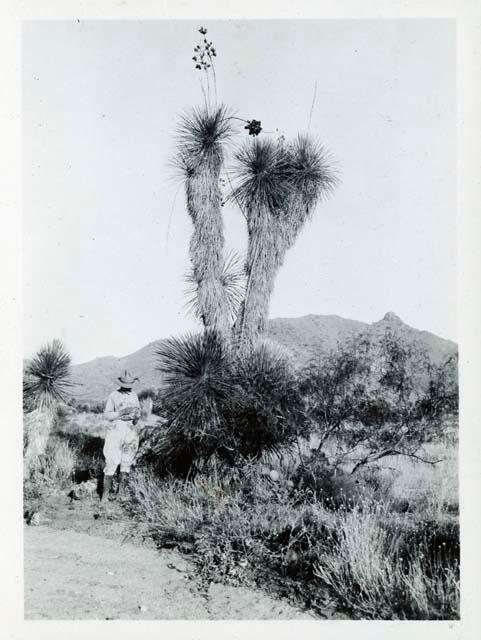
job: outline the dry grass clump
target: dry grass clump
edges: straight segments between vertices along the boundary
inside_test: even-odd
[[[457,447],[438,443],[425,446],[429,450],[429,454],[444,460],[434,466],[423,464],[408,458],[385,458],[382,467],[392,473],[393,479],[391,490],[391,498],[398,503],[403,502],[410,511],[416,511],[433,518],[441,517],[444,512],[457,513],[459,504],[458,491],[458,479],[457,472],[458,468]]]
[[[43,475],[46,481],[62,489],[71,484],[72,478],[77,460],[76,452],[65,442],[56,440],[47,447],[43,468]]]
[[[339,512],[335,529],[331,531],[331,543],[319,556],[314,572],[323,583],[331,588],[346,608],[358,617],[389,619],[459,619],[459,566],[456,559],[449,562],[439,554],[434,553],[428,540],[408,550],[407,546],[402,544],[403,530],[402,525],[395,528],[385,526],[390,516],[390,505],[385,503],[363,503],[350,512]]]
[[[41,461],[24,480],[23,490],[24,512],[32,513],[40,509],[46,496],[62,492],[66,490],[71,486],[74,472],[77,462],[76,451],[65,442],[52,438],[49,442]]]

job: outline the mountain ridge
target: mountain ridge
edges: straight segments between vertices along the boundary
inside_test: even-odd
[[[439,362],[457,352],[456,343],[425,330],[418,330],[406,324],[392,311],[386,313],[382,319],[371,323],[343,318],[337,315],[321,315],[311,314],[295,318],[277,318],[269,320],[266,338],[284,347],[300,365],[305,364],[314,353],[328,351],[350,336],[366,331],[374,335],[385,331],[388,327],[410,339],[417,341],[425,346],[433,362]],[[130,354],[121,357],[109,356],[101,356],[87,362],[72,366],[73,396],[80,402],[100,402],[105,400],[109,392],[115,388],[117,377],[123,369],[128,369],[140,379],[138,390],[159,386],[159,374],[155,371],[156,362],[155,349],[164,339],[160,339],[151,342]]]

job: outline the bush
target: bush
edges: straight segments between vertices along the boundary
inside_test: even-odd
[[[63,489],[71,483],[77,459],[77,453],[66,442],[62,442],[57,440],[51,439],[47,448],[43,468],[43,475],[47,482],[51,483],[59,488]]]
[[[293,476],[292,480],[297,489],[307,493],[311,500],[321,503],[324,507],[332,509],[345,508],[351,508],[363,497],[363,487],[353,476],[347,474],[340,468],[335,469],[329,463],[327,457],[321,452],[317,452],[309,459],[300,464]]]
[[[152,463],[159,473],[169,472],[182,477],[201,472],[213,458],[225,466],[243,465],[246,459],[278,454],[284,448],[293,445],[299,436],[306,432],[303,407],[294,370],[282,352],[263,343],[247,354],[239,355],[231,351],[216,332],[208,331],[203,334],[168,340],[159,349],[159,369],[165,378],[162,393],[163,414],[166,420],[164,429],[147,431],[143,446],[143,460]]]
[[[76,463],[76,453],[67,443],[51,438],[44,454],[41,459],[41,463],[24,481],[23,489],[24,509],[25,516],[39,510],[46,496],[62,491],[69,487],[72,482]]]
[[[68,447],[70,450],[75,451],[76,459],[75,469],[73,474],[74,480],[81,479],[85,480],[91,477],[95,477],[100,476],[102,472],[104,459],[103,454],[104,440],[103,438],[85,433],[76,432],[68,433],[57,431],[54,436],[58,441]]]
[[[105,407],[105,403],[103,402],[95,402],[97,403],[92,403],[90,406],[90,412],[96,414],[102,414],[104,411]]]
[[[132,479],[128,507],[135,519],[161,547],[175,547],[190,555],[202,584],[206,587],[211,581],[235,584],[256,584],[325,615],[327,608],[355,618],[392,619],[456,619],[459,615],[459,532],[454,519],[449,522],[432,521],[420,523],[411,516],[404,517],[391,513],[391,503],[362,498],[348,509],[341,505],[337,510],[314,501],[305,502],[306,493],[272,481],[262,473],[261,465],[250,463],[244,469],[233,468],[220,478],[214,467],[208,475],[197,475],[194,481],[160,480],[150,472],[136,473]]]
[[[331,543],[319,555],[314,573],[325,585],[329,586],[346,609],[357,617],[375,619],[459,619],[459,560],[430,554],[430,546],[425,537],[421,544],[413,545],[413,541],[399,525],[398,521],[394,527],[385,526],[390,521],[389,504],[367,503],[363,507],[357,506],[350,512],[339,512]]]
[[[406,455],[423,459],[422,448],[425,444],[442,438],[448,416],[456,418],[458,397],[457,382],[457,360],[452,357],[438,367],[432,364],[423,346],[389,329],[379,336],[361,334],[351,338],[331,352],[312,361],[302,374],[300,386],[306,402],[306,410],[311,423],[320,438],[321,449],[334,437],[338,443],[335,462],[338,466],[349,460],[355,470],[389,456]],[[432,463],[437,460],[429,456],[425,460]]]
[[[150,473],[137,474],[132,480],[130,509],[133,515],[161,547],[175,546],[191,554],[203,581],[252,582],[262,577],[264,573],[275,572],[280,578],[300,560],[293,560],[294,547],[303,553],[310,550],[309,542],[319,536],[319,529],[308,505],[296,505],[288,491],[263,477],[256,465],[249,465],[244,472],[236,471],[221,484],[215,476],[197,476],[195,481],[182,481],[174,479],[160,481]]]
[[[234,363],[233,379],[238,401],[230,418],[230,428],[234,434],[236,450],[240,456],[258,458],[262,455],[278,455],[296,443],[300,437],[307,434],[307,424],[305,420],[303,403],[294,369],[288,358],[281,349],[268,343],[260,343],[249,352],[238,355]]]

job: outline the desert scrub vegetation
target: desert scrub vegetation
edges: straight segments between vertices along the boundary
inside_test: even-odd
[[[328,354],[321,353],[302,371],[286,352],[264,340],[274,282],[287,254],[323,199],[334,191],[338,178],[329,154],[313,134],[298,133],[291,141],[264,129],[260,120],[238,118],[230,107],[218,103],[215,70],[216,49],[202,26],[193,57],[194,68],[200,75],[205,104],[187,110],[178,124],[174,164],[185,188],[186,211],[193,225],[189,247],[188,306],[201,324],[199,333],[164,340],[156,354],[160,388],[144,390],[144,414],[155,413],[163,423],[145,427],[124,508],[132,520],[132,527],[153,538],[160,548],[174,546],[191,557],[203,588],[213,581],[260,585],[324,616],[378,619],[456,619],[459,615],[459,540],[454,448],[457,420],[457,366],[455,357],[435,365],[420,346],[391,331],[376,336],[362,335],[346,341]],[[104,418],[91,412],[73,415],[55,433],[58,441],[76,453],[74,476],[101,474]],[[223,208],[226,204],[238,209],[245,221],[247,248],[242,267],[225,246]],[[43,365],[35,368],[44,387],[53,373]],[[446,421],[451,420],[450,442],[445,442]]]
[[[159,473],[170,473],[184,477],[197,474],[213,459],[228,468],[244,463],[246,459],[278,454],[284,449],[294,446],[299,437],[306,434],[302,400],[297,388],[295,371],[292,364],[281,349],[266,343],[259,343],[248,353],[235,351],[216,331],[207,330],[203,333],[165,341],[158,350],[158,368],[163,377],[162,402],[165,427],[147,433],[142,444],[142,461],[155,465]]]
[[[351,511],[342,510],[337,513],[335,529],[329,532],[329,540],[319,555],[314,570],[314,575],[331,588],[347,611],[359,617],[387,619],[399,618],[414,619],[457,619],[459,615],[459,563],[456,526],[447,538],[451,544],[448,552],[445,540],[438,546],[436,536],[443,527],[438,521],[431,522],[429,528],[420,521],[413,523],[390,521],[390,503],[369,502],[356,505]]]
[[[441,461],[425,446],[442,440],[448,418],[456,421],[458,408],[457,358],[451,357],[437,365],[432,362],[426,350],[419,344],[390,329],[378,335],[361,334],[345,341],[327,354],[320,354],[300,373],[300,391],[306,402],[306,413],[313,431],[318,439],[318,451],[330,456],[332,464],[339,466],[350,464],[353,473],[362,467],[381,462],[384,458],[407,457],[433,466]]]
[[[24,513],[27,518],[32,514],[40,510],[47,496],[64,494],[71,486],[78,460],[78,454],[75,448],[52,436],[47,443],[41,463],[31,470],[28,476],[24,478],[23,489],[23,503]]]
[[[23,379],[23,408],[24,412],[23,437],[23,453],[24,477],[28,478],[31,473],[35,473],[42,465],[50,435],[59,415],[60,406],[65,411],[69,410],[66,404],[67,392],[71,386],[70,376],[71,358],[61,341],[54,340],[38,351],[25,365]]]
[[[190,556],[203,586],[207,587],[210,582],[259,585],[317,612],[321,616],[334,612],[354,618],[379,619],[456,619],[459,615],[459,550],[457,518],[444,509],[436,514],[425,514],[423,510],[399,513],[386,495],[377,494],[370,485],[347,497],[342,486],[332,500],[313,499],[313,493],[282,474],[280,466],[276,482],[261,463],[250,462],[243,468],[220,474],[214,466],[193,480],[160,479],[150,471],[139,470],[133,479],[128,507],[130,514],[147,536],[151,536],[159,547],[174,547]]]

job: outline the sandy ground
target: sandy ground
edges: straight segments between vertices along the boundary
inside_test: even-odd
[[[76,505],[74,509],[65,501],[55,504],[55,515],[47,526],[25,526],[25,619],[225,619],[314,619],[309,613],[302,612],[284,601],[274,598],[257,589],[211,584],[207,594],[200,593],[188,561],[175,551],[158,551],[143,544],[134,544],[122,541],[121,524],[94,520],[92,510],[87,504]],[[75,524],[74,531],[70,525]]]

